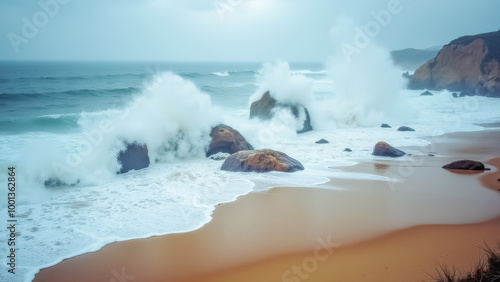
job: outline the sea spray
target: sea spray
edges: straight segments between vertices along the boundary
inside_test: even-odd
[[[292,71],[288,62],[278,61],[273,64],[264,64],[257,77],[257,81],[261,87],[250,97],[250,104],[260,98],[264,92],[269,91],[276,100],[283,103],[299,104],[307,107],[313,98],[312,85],[313,87],[313,79],[307,77],[299,72],[299,73]]]
[[[403,122],[411,120],[415,116],[415,112],[402,94],[404,87],[404,81],[399,70],[393,66],[389,53],[373,42],[358,54],[347,60],[340,53],[330,58],[326,65],[329,78],[328,87],[330,93],[320,98],[313,92],[314,80],[296,71],[292,70],[287,62],[279,61],[274,64],[265,64],[257,77],[259,88],[249,99],[250,104],[259,99],[265,91],[269,91],[276,100],[282,103],[299,104],[305,106],[309,111],[313,128],[319,130],[324,130],[347,126],[375,126],[385,122]],[[290,122],[291,113],[277,112],[272,121],[267,122],[266,128],[274,127],[280,129],[279,134],[273,134],[275,138],[266,138],[275,141],[281,136],[292,137],[288,129],[295,129],[302,121]],[[334,36],[336,30],[345,31],[350,20],[339,20],[339,26],[333,29]],[[270,133],[263,134],[261,129],[258,134],[270,136]],[[339,36],[337,40],[347,37]]]
[[[205,147],[209,142],[209,135],[212,127],[223,121],[223,114],[221,110],[213,106],[209,95],[202,92],[191,82],[185,80],[178,76],[171,73],[167,73],[160,76],[155,83],[144,92],[140,100],[133,103],[123,116],[118,118],[117,125],[117,136],[125,139],[130,142],[135,141],[148,145],[151,159],[167,161],[176,158],[182,158],[203,156]]]
[[[292,105],[300,105],[307,108],[313,100],[313,93],[312,89],[314,81],[299,72],[292,71],[288,62],[278,61],[273,64],[264,64],[257,77],[258,89],[249,99],[249,107],[254,102],[260,99],[265,92],[269,91],[271,95],[278,103]],[[258,135],[258,142],[267,146],[280,140],[283,141],[295,137],[297,131],[302,129],[306,118],[306,114],[303,108],[298,108],[298,116],[294,116],[290,108],[284,107],[277,107],[272,110],[272,120],[263,121],[255,120],[254,123],[259,127],[257,132],[253,132]]]
[[[136,142],[148,145],[151,162],[167,162],[178,159],[203,156],[205,147],[209,142],[209,135],[211,128],[223,120],[221,112],[217,108],[212,106],[210,96],[202,92],[193,84],[172,73],[164,73],[155,77],[152,83],[147,84],[141,92],[123,110],[110,110],[93,113],[82,113],[78,123],[81,127],[81,132],[74,134],[69,143],[67,138],[63,144],[56,138],[46,142],[40,149],[40,142],[33,142],[27,145],[26,152],[41,151],[46,153],[37,155],[38,161],[30,161],[29,168],[31,181],[39,182],[51,185],[71,185],[81,183],[85,185],[100,184],[105,183],[113,179],[120,166],[117,160],[118,153],[125,148],[125,144]],[[23,160],[31,160],[27,157]]]
[[[393,64],[388,51],[379,46],[375,42],[371,42],[358,53],[346,58],[344,53],[336,51],[327,64],[329,74],[333,82],[334,97],[329,101],[314,105],[313,117],[322,122],[314,124],[319,128],[328,128],[334,126],[375,126],[384,122],[389,122],[393,121],[404,122],[409,120],[415,116],[415,112],[402,94],[405,82],[400,72]],[[350,18],[340,17],[332,31],[332,36],[335,45],[339,46],[350,37],[349,31],[355,30],[356,25]]]

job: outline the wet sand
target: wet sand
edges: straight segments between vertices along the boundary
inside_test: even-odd
[[[481,183],[486,187],[494,191],[500,192],[500,158],[497,158],[490,160],[486,163],[498,169],[495,172],[487,174],[482,177],[481,178]]]
[[[492,246],[500,239],[500,194],[495,188],[499,186],[500,149],[497,142],[500,130],[489,130],[475,133],[455,133],[433,138],[433,143],[425,148],[403,148],[414,156],[406,161],[379,159],[363,162],[353,167],[333,168],[344,171],[368,173],[388,177],[396,181],[348,179],[332,179],[328,186],[335,189],[291,188],[276,188],[269,191],[245,195],[234,202],[218,206],[213,215],[213,220],[202,228],[193,232],[120,242],[107,245],[97,252],[85,254],[64,261],[37,274],[34,281],[120,281],[120,277],[126,281],[216,281],[422,281],[441,264],[453,265],[460,269],[468,269],[481,255],[480,246],[485,242]],[[468,174],[445,170],[440,167],[450,161],[466,158],[487,162],[493,171],[484,173]],[[431,152],[437,156],[427,156]]]
[[[393,232],[372,240],[349,246],[334,249],[331,254],[323,253],[327,256],[325,261],[315,260],[314,251],[292,254],[273,258],[221,272],[195,278],[188,281],[224,282],[237,281],[331,281],[348,281],[365,282],[379,281],[383,282],[394,281],[432,281],[432,276],[437,274],[437,270],[441,265],[459,270],[467,270],[472,269],[476,262],[485,257],[481,247],[487,244],[492,247],[497,246],[500,232],[500,218],[483,223],[467,225],[424,225]]]

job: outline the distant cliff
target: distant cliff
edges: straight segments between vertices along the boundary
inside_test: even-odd
[[[496,97],[500,97],[500,31],[487,33],[471,36],[465,36],[452,41],[441,49],[436,57],[432,59],[420,67],[415,71],[414,75],[410,76],[409,88],[414,89],[429,89],[438,90],[447,89],[451,91],[470,91],[476,95]]]
[[[391,54],[392,59],[395,65],[405,70],[414,71],[423,64],[433,58],[438,54],[440,47],[436,47],[438,48],[420,49],[409,48],[405,49],[392,51]]]

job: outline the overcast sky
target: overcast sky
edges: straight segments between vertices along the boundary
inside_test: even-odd
[[[340,41],[332,31],[337,25],[339,16],[351,19],[360,29],[371,28],[370,40],[390,50],[400,49],[409,47],[422,48],[445,44],[459,36],[500,30],[500,0],[471,0],[353,0],[349,1],[331,0],[102,0],[1,0],[0,5],[0,59],[79,60],[136,60],[159,61],[173,60],[180,61],[272,61],[278,59],[293,61],[324,61],[343,41],[353,45],[358,31],[354,27],[341,31],[348,36]],[[390,17],[376,23],[375,14],[393,5]],[[48,8],[43,8],[39,3],[49,3]]]

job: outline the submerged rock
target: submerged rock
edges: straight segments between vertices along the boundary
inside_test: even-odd
[[[231,154],[225,153],[218,153],[214,154],[208,157],[211,159],[217,161],[224,160]]]
[[[254,149],[250,143],[242,136],[240,132],[227,125],[221,124],[212,129],[210,135],[212,139],[210,144],[206,153],[206,157],[219,153],[225,153],[232,154],[242,150],[252,150]]]
[[[302,133],[313,130],[309,113],[307,109],[304,106],[296,104],[288,104],[279,102],[271,96],[269,91],[266,91],[260,99],[252,103],[250,109],[250,118],[258,118],[262,120],[268,120],[273,118],[274,114],[273,109],[278,108],[286,108],[290,110],[293,115],[297,119],[303,117],[303,123],[301,128],[297,129],[297,133]]]
[[[125,151],[120,151],[118,155],[118,162],[122,165],[120,171],[117,173],[125,173],[131,170],[139,170],[148,167],[150,163],[150,160],[148,154],[148,147],[144,144],[139,144],[135,143],[127,143]]]
[[[475,93],[472,92],[467,90],[468,91],[462,91],[459,95],[459,97],[464,97],[468,96],[472,97],[470,96],[475,96]]]
[[[389,157],[400,157],[406,154],[406,153],[398,149],[393,147],[387,143],[382,141],[380,141],[374,147],[372,155],[378,156]]]
[[[444,166],[443,167],[443,168],[448,169],[470,170],[485,170],[485,167],[483,163],[477,161],[467,160],[460,160],[448,164]]]
[[[44,186],[47,187],[54,188],[66,186],[74,186],[80,183],[80,179],[77,179],[75,183],[67,183],[59,179],[55,178],[50,178],[44,181]]]
[[[327,144],[330,142],[325,139],[321,139],[317,141],[314,143],[319,144]]]
[[[458,98],[459,97],[457,93],[455,92],[453,94],[452,92],[452,96],[455,98]]]
[[[290,157],[284,153],[266,149],[264,150],[260,150],[240,151],[228,157],[223,164],[221,168],[223,170],[237,172],[261,172],[259,173],[274,171],[289,172],[293,172],[301,170],[304,170],[303,165],[297,160]]]
[[[398,128],[398,131],[404,131],[402,132],[407,131],[415,131],[413,128],[405,126],[402,126]]]
[[[430,91],[426,91],[422,93],[421,92],[420,96],[433,96],[433,95]]]

